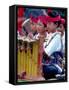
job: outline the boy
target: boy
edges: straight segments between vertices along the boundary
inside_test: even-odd
[[[55,30],[59,27],[60,23],[61,16],[60,18],[60,16],[57,12],[53,11],[51,12],[49,12],[47,17],[46,15],[47,26],[48,34],[48,38],[47,42],[45,41],[43,45],[44,52],[43,53],[43,77],[46,79],[54,78],[56,75],[57,74],[61,74],[63,71],[61,66],[62,60],[61,62],[62,56],[61,51],[62,47],[61,38],[61,34]]]
[[[38,65],[39,73],[38,73],[41,78],[42,76],[42,63],[43,51],[43,46],[44,40],[46,36],[46,31],[45,33],[46,29],[46,25],[45,22],[43,18],[43,16],[38,16],[37,22],[36,25],[37,34],[34,36],[34,39],[39,40],[39,47],[38,60]]]
[[[64,54],[65,50],[65,19],[62,18],[60,24],[58,31],[59,33],[60,31],[62,37],[63,49],[62,51]]]

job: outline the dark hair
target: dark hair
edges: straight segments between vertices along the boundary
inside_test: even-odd
[[[53,18],[58,16],[59,15],[57,11],[50,11],[52,12],[48,12],[48,14],[50,17],[54,17]]]
[[[50,11],[52,12],[48,12],[48,15],[53,18],[58,17],[56,16],[60,16],[59,15],[57,11]],[[55,21],[54,24],[58,24],[57,25],[58,28],[61,22],[60,21],[60,20],[59,21]]]

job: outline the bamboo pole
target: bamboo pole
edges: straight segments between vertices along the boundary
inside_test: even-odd
[[[24,69],[24,46],[22,41],[22,43],[21,50],[22,48],[21,53],[21,73],[25,72]]]
[[[37,66],[38,62],[37,64],[38,60],[38,45],[37,41],[33,43],[33,54],[32,67],[32,76],[35,77],[37,76]]]
[[[17,64],[18,70],[18,75],[20,75],[21,71],[21,63],[20,58],[21,60],[20,53],[20,48],[18,48],[18,66]]]
[[[25,67],[25,71],[27,76],[27,42],[24,42],[24,49],[25,47],[24,51],[25,57],[24,55],[25,61],[24,63]]]

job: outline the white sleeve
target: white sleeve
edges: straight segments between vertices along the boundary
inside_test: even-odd
[[[56,51],[60,51],[61,49],[61,35],[59,34],[57,34],[51,41],[47,47],[46,46],[46,49],[44,45],[44,50],[48,56],[49,56]]]

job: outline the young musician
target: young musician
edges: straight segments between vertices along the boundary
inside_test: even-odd
[[[49,37],[46,37],[48,40],[44,42],[43,46],[44,50],[43,57],[43,77],[46,79],[54,78],[56,74],[62,74],[63,72],[61,65],[62,63],[62,57],[63,57],[61,52],[62,50],[61,33],[60,35],[60,33],[56,31],[60,24],[60,20],[61,18],[59,14],[57,13],[59,12],[52,11],[48,13],[48,16],[46,16],[47,25],[48,35],[47,36]]]
[[[58,31],[59,32],[61,33],[63,46],[63,51],[62,51],[64,54],[65,50],[65,19],[61,18],[61,21]]]

